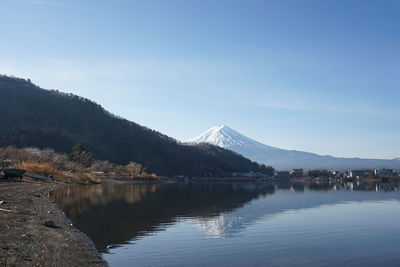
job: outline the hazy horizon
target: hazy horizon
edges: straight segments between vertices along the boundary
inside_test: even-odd
[[[30,79],[40,87],[73,93],[94,100],[112,113],[161,132],[182,141],[186,141],[213,126],[224,124],[257,141],[275,147],[305,151],[331,156],[392,159],[400,157],[400,125],[398,119],[400,115],[400,36],[398,32],[400,25],[400,2],[396,0],[380,1],[255,1],[101,1],[1,0],[0,5],[0,21],[3,27],[0,50],[0,73]]]

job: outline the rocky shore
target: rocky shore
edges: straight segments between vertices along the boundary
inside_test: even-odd
[[[57,206],[47,198],[48,193],[63,184],[29,181],[0,181],[0,266],[107,266],[107,264],[96,250],[92,242],[88,237],[73,226],[71,222]]]

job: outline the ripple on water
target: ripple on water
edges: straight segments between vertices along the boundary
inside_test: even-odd
[[[88,234],[100,250],[108,244],[122,245],[101,252],[111,266],[185,266],[189,265],[232,266],[254,265],[291,266],[396,266],[400,259],[398,252],[400,245],[400,192],[382,192],[341,190],[333,191],[319,191],[305,190],[299,193],[288,190],[274,190],[264,185],[250,186],[223,184],[215,184],[208,186],[194,184],[185,186],[165,185],[142,188],[137,185],[130,187],[108,188],[100,192],[108,195],[103,198],[98,194],[99,190],[80,190],[77,196],[71,189],[68,194],[69,199],[63,199],[58,201],[77,227]]]

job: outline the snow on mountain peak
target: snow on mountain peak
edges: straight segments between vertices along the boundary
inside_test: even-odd
[[[245,136],[225,125],[219,125],[211,128],[189,141],[194,144],[201,143],[210,143],[231,150],[259,163],[270,165],[279,170],[286,170],[295,168],[314,169],[344,170],[353,169],[380,169],[385,168],[400,169],[400,157],[393,160],[383,160],[351,158],[338,158],[330,156],[322,156],[312,153],[302,151],[290,150],[285,150],[260,143]]]
[[[237,145],[245,146],[258,145],[259,143],[243,135],[229,127],[225,125],[218,125],[220,126],[215,126],[209,129],[198,136],[194,138],[189,141],[191,143],[208,143],[216,145],[225,148],[229,148],[230,146]]]

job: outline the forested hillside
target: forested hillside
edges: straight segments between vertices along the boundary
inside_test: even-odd
[[[28,80],[0,75],[0,111],[1,117],[0,140],[0,146],[11,146],[22,147],[33,146],[41,148],[50,147],[60,152],[69,152],[76,143],[82,142],[95,158],[108,160],[115,163],[124,164],[132,161],[140,163],[151,171],[161,175],[177,175],[200,176],[211,174],[215,176],[222,175],[227,175],[232,172],[253,171],[267,173],[271,173],[272,169],[261,166],[233,152],[212,145],[202,144],[195,146],[184,145],[165,135],[132,122],[115,116],[92,101],[75,95],[62,93],[55,90],[47,90],[39,88]]]

